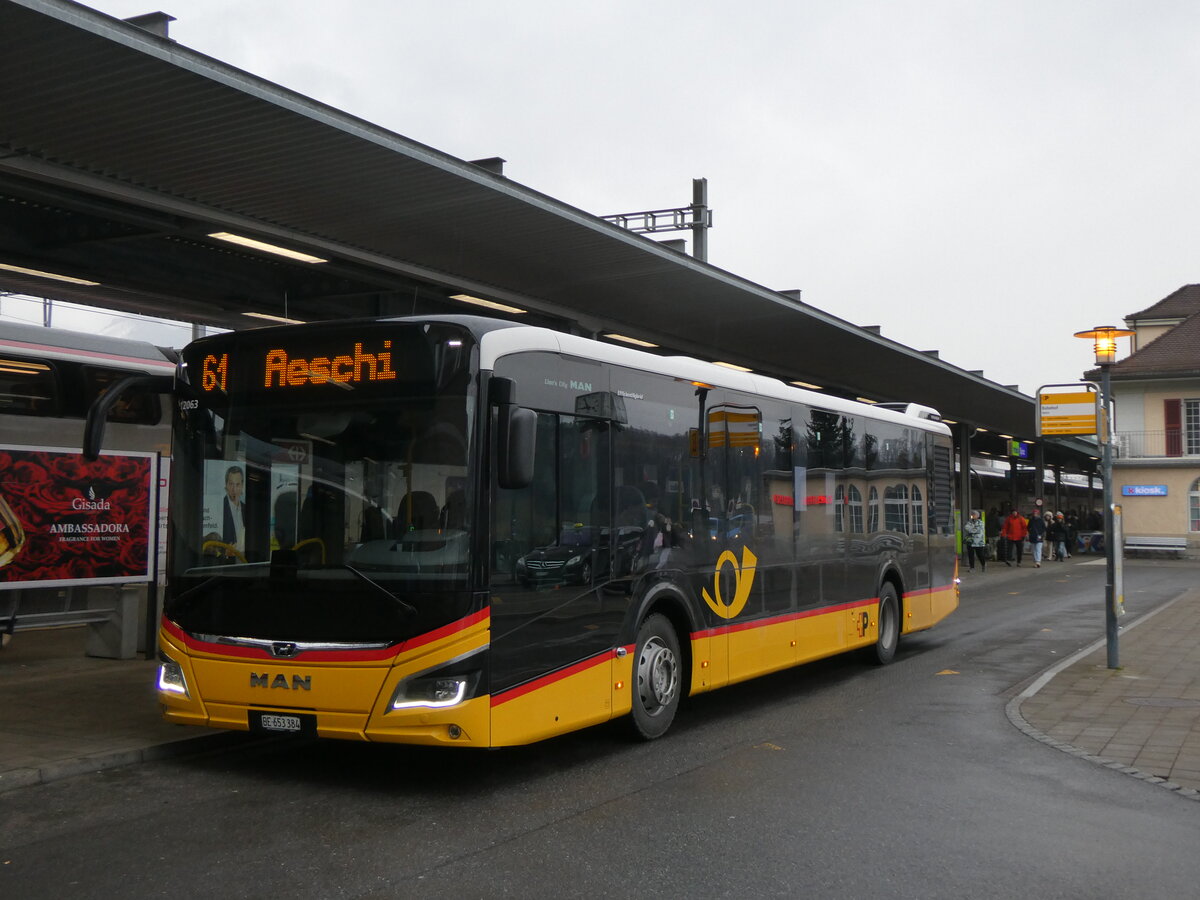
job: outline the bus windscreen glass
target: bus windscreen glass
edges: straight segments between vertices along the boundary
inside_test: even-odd
[[[475,405],[469,333],[451,324],[385,322],[243,332],[200,340],[185,350],[176,419],[171,566],[173,587],[165,613],[183,629],[195,635],[328,643],[391,643],[461,616],[469,572],[471,471],[468,465]]]

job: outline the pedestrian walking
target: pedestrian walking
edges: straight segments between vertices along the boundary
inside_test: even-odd
[[[966,545],[969,569],[973,572],[976,559],[978,559],[981,571],[986,573],[987,549],[984,524],[981,520],[978,511],[972,511],[968,521],[964,526],[964,541]]]
[[[1036,512],[1030,517],[1027,527],[1027,533],[1031,546],[1035,567],[1040,567],[1043,553],[1044,541],[1046,533],[1046,523],[1041,513]]]
[[[1005,564],[1011,567],[1011,556],[1015,554],[1017,567],[1020,567],[1023,557],[1023,547],[1028,531],[1027,521],[1015,507],[1006,518],[1001,529],[1001,535],[1007,549]]]
[[[1058,561],[1062,561],[1070,556],[1068,549],[1068,529],[1063,512],[1057,512],[1047,531],[1047,540],[1053,547],[1055,551],[1055,557]]]

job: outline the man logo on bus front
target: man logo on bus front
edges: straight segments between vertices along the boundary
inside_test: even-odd
[[[755,575],[757,558],[746,546],[742,547],[742,559],[740,564],[732,551],[725,550],[718,559],[714,573],[713,596],[706,589],[702,590],[703,598],[708,606],[719,616],[726,619],[735,618],[743,609],[749,597]],[[734,567],[735,589],[733,602],[727,605],[721,596],[720,581],[721,569],[727,562]]]
[[[271,646],[271,652],[274,657],[281,658],[291,658],[297,656],[299,652],[297,644],[290,642],[273,642]]]

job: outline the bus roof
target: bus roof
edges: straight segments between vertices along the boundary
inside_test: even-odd
[[[948,436],[950,431],[933,409],[907,403],[903,409],[896,409],[901,404],[875,405],[844,399],[789,385],[775,378],[726,368],[715,364],[680,356],[665,357],[534,326],[517,326],[512,328],[488,331],[480,336],[480,367],[491,370],[500,358],[520,352],[536,351],[557,352],[593,361],[609,363],[689,381],[815,406],[831,411],[891,420]]]
[[[174,371],[174,352],[160,348],[148,342],[0,320],[0,351],[16,355],[35,355],[42,358],[72,361],[165,374]]]

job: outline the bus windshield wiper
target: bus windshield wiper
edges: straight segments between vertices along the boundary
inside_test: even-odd
[[[349,564],[342,563],[341,567],[364,581],[387,597],[401,609],[408,617],[415,617],[418,611],[415,607],[400,598],[364,573]]]

